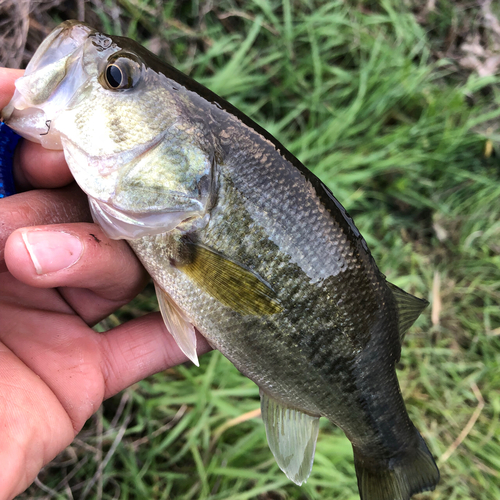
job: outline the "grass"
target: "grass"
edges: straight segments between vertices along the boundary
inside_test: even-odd
[[[392,0],[370,1],[269,0],[204,2],[161,2],[153,0],[93,0],[86,4],[86,20],[108,32],[135,38],[230,101],[270,131],[325,182],[354,217],[382,271],[398,285],[432,302],[406,338],[398,374],[411,418],[422,431],[441,468],[442,480],[435,492],[414,497],[438,500],[500,499],[500,190],[499,77],[479,75],[461,62],[463,43],[476,35],[487,57],[499,49],[498,35],[486,21],[484,5],[441,0],[431,11],[416,2]],[[72,446],[41,472],[38,483],[19,498],[221,499],[242,500],[315,499],[358,500],[351,445],[340,431],[322,421],[313,473],[302,489],[290,483],[277,467],[266,444],[264,428],[254,411],[259,408],[258,387],[238,373],[219,352],[202,357],[200,368],[183,365],[143,381],[105,403]],[[53,10],[34,10],[29,46],[40,39],[43,26],[77,15],[77,4],[60,2]],[[108,319],[107,326],[156,307],[151,287],[131,304]]]

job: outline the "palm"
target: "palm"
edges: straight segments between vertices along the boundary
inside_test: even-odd
[[[1,466],[6,477],[18,477],[17,467],[26,468],[24,484],[19,485],[22,489],[28,486],[40,468],[70,443],[85,421],[99,405],[105,395],[105,386],[100,364],[96,335],[79,317],[74,314],[56,290],[34,289],[19,282],[9,274],[3,273],[0,286],[0,305],[1,315],[0,334],[2,357],[0,377],[0,393],[4,402],[0,405],[1,421],[11,424],[1,430],[3,447],[8,446],[9,450],[3,449],[1,455],[5,460]],[[27,448],[42,453],[30,453],[23,457],[15,456]]]

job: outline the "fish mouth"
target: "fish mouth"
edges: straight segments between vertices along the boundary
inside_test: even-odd
[[[67,20],[58,25],[45,39],[36,51],[26,68],[25,76],[29,76],[42,68],[51,64],[58,60],[67,58],[77,49],[82,46],[91,34],[95,33],[96,30],[89,25],[83,22],[75,20]]]
[[[13,98],[2,111],[1,117],[4,122],[23,137],[33,142],[40,143],[45,149],[63,150],[60,134],[56,126],[57,116],[61,111],[67,108],[77,92],[91,78],[86,73],[80,61],[83,48],[89,37],[95,30],[86,24],[76,21],[66,21],[53,30],[40,46],[29,63],[23,76],[16,80],[15,84],[16,88]]]
[[[46,113],[42,109],[34,108],[27,109],[14,109],[9,113],[2,113],[2,120],[12,129],[24,138],[42,145],[45,149],[56,150],[63,150],[60,134],[52,125],[53,120],[48,118]]]

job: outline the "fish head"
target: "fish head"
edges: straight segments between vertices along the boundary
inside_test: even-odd
[[[148,235],[164,233],[195,221],[206,221],[215,186],[213,147],[186,109],[190,104],[189,92],[161,70],[164,64],[148,51],[130,39],[102,34],[86,24],[76,21],[66,21],[53,30],[35,53],[23,76],[17,80],[15,94],[2,113],[2,119],[22,136],[49,149],[62,149],[73,177],[88,196],[94,218],[112,238],[133,239]]]

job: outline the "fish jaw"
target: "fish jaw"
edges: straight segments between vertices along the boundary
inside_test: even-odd
[[[175,212],[155,213],[147,215],[132,213],[127,214],[122,211],[117,210],[111,205],[97,201],[93,198],[89,197],[90,207],[94,221],[99,224],[106,234],[112,239],[122,239],[131,240],[163,233],[171,231],[183,223],[185,220],[198,215],[196,211],[190,212],[185,211]]]

